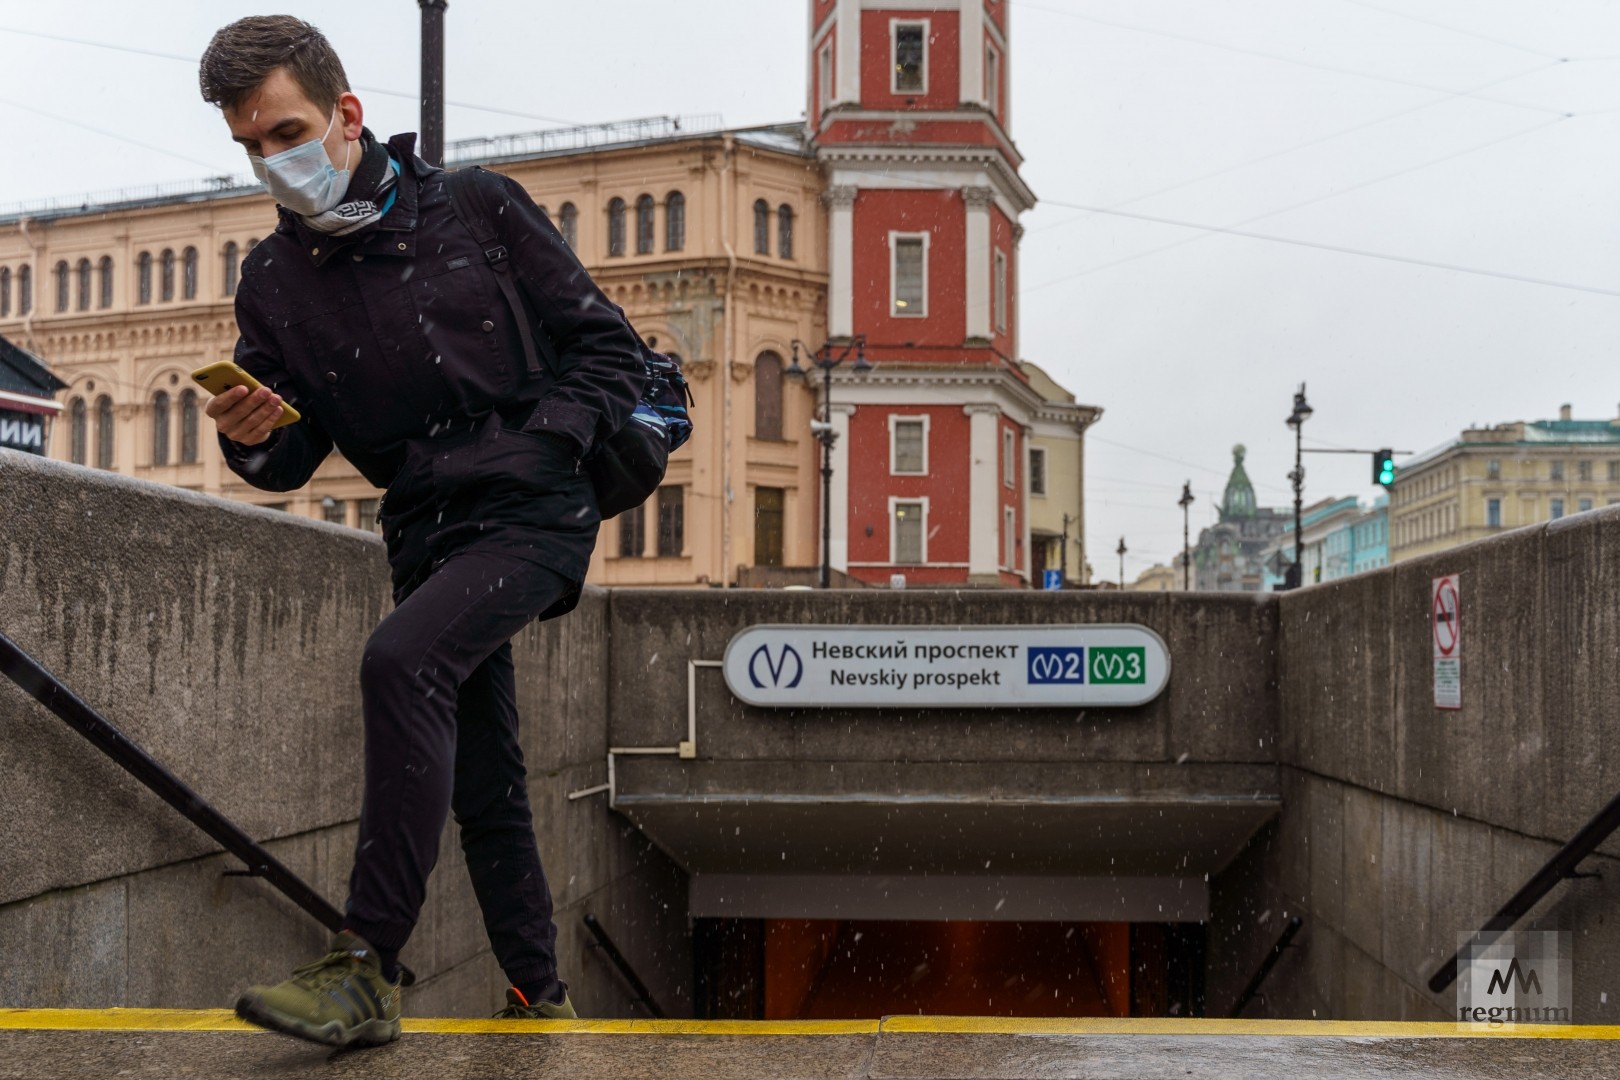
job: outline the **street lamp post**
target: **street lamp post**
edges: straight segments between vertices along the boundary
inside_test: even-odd
[[[1127,548],[1123,535],[1116,550],[1119,557],[1119,586],[1122,591],[1124,588],[1124,557],[1127,552]]]
[[[1064,513],[1062,517],[1062,532],[1060,548],[1060,567],[1065,589],[1068,580],[1067,565],[1068,528],[1071,522],[1078,523],[1078,519]]]
[[[823,395],[821,420],[810,423],[812,432],[822,446],[822,531],[819,588],[830,588],[830,525],[832,465],[831,456],[837,433],[831,420],[830,401],[831,374],[854,350],[856,359],[851,369],[858,375],[865,375],[875,367],[865,357],[865,334],[853,336],[835,356],[832,342],[825,342],[819,350],[812,350],[797,339],[792,340],[792,363],[784,374],[797,378],[808,378],[808,373],[799,363],[801,346],[811,356],[813,365],[821,370]]]
[[[444,105],[444,16],[449,0],[418,0],[421,11],[421,135],[420,152],[423,159],[434,166],[443,166]]]
[[[1178,502],[1184,513],[1184,543],[1183,558],[1184,580],[1184,591],[1190,591],[1190,506],[1194,501],[1194,497],[1191,491],[1189,481],[1184,482],[1183,492]]]
[[[1302,502],[1305,473],[1303,466],[1302,425],[1314,413],[1305,396],[1306,385],[1302,382],[1294,397],[1293,411],[1286,422],[1296,433],[1296,461],[1294,469],[1289,475],[1294,494],[1294,517],[1295,555],[1293,563],[1288,569],[1285,581],[1285,589],[1297,589],[1303,585],[1303,563]]]

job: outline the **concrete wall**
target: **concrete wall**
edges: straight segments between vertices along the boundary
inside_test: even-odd
[[[1432,996],[1426,981],[1457,947],[1457,934],[1477,928],[1620,789],[1620,511],[1602,509],[1281,597],[1279,631],[1284,813],[1217,890],[1225,933],[1212,954],[1230,972],[1215,1000],[1230,1001],[1290,913],[1305,915],[1299,950],[1281,960],[1267,988],[1271,1000],[1244,1015],[1435,1019],[1455,1016],[1455,990]],[[1561,883],[1530,915],[1573,935],[1574,1017],[1580,1023],[1613,1023],[1620,1014],[1620,840],[1612,838],[1582,867],[1604,875]],[[1431,579],[1461,574],[1463,709],[1443,712],[1432,705]]]
[[[0,547],[0,629],[340,907],[345,896],[360,795],[358,660],[368,633],[391,607],[381,541],[367,534],[8,451],[0,451],[0,502],[8,519]],[[0,684],[0,1006],[226,1006],[248,982],[276,979],[324,947],[326,931],[260,881],[221,875],[235,861],[9,681]],[[579,1006],[597,1015],[635,1015],[620,982],[588,943],[580,918],[594,911],[674,1012],[684,1006],[671,988],[690,966],[678,871],[598,800],[568,801],[566,793],[604,780],[607,596],[592,590],[574,615],[526,630],[515,643],[525,750],[539,839],[558,908],[559,959]],[[422,980],[408,1007],[417,1014],[482,1015],[498,1007],[505,984],[489,950],[451,825],[421,923],[403,958]]]
[[[1453,1002],[1424,988],[1434,968],[1620,786],[1620,511],[1598,511],[1283,597],[949,592],[591,592],[571,617],[527,630],[516,641],[532,802],[558,905],[562,967],[582,1008],[603,1016],[634,1012],[620,982],[586,943],[579,917],[597,913],[670,1013],[688,1012],[691,962],[684,875],[597,795],[570,801],[566,793],[605,782],[608,744],[669,746],[685,736],[686,658],[717,659],[734,630],[755,622],[951,623],[1142,622],[1165,636],[1177,668],[1166,695],[1141,709],[1069,714],[932,711],[765,716],[730,699],[715,671],[699,671],[699,761],[620,759],[625,783],[685,771],[699,796],[710,782],[820,775],[834,761],[844,780],[942,790],[1031,785],[1043,769],[1098,784],[1185,785],[1198,775],[1266,779],[1280,788],[1284,810],[1211,885],[1209,1010],[1223,1013],[1292,913],[1307,927],[1247,1015],[1440,1019]],[[357,662],[365,637],[389,607],[380,543],[365,534],[0,450],[0,627],[323,892],[342,902],[359,796]],[[15,687],[0,682],[0,1005],[222,1006],[243,983],[278,976],[322,946],[323,932],[256,880],[221,876],[231,860]],[[410,1008],[419,1015],[490,1012],[503,988],[449,835],[422,925],[405,958],[425,979]],[[1588,866],[1614,873],[1560,884],[1536,912],[1575,934],[1575,1017],[1612,1023],[1620,981],[1620,843],[1611,840]],[[1462,573],[1464,709],[1436,712],[1431,701],[1430,578]]]

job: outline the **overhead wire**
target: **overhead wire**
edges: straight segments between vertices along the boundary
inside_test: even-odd
[[[1545,71],[1559,65],[1559,60],[1487,82],[1469,90],[1452,92],[1436,99],[1380,116],[1371,120],[1202,174],[1113,203],[1113,207],[1128,206],[1272,160],[1438,106],[1465,96],[1477,90],[1499,85]],[[1091,215],[1079,215],[1030,230],[1037,232],[1091,219]]]
[[[59,115],[22,102],[0,96],[0,104],[37,114],[58,122],[132,145],[150,151],[201,166],[215,172],[219,169],[218,164],[191,157],[173,150],[140,141],[123,134],[98,128],[75,119]]]
[[[1507,272],[1490,270],[1458,264],[1399,255],[1348,246],[1255,232],[1233,227],[1225,227],[1155,215],[1149,215],[1099,207],[1090,207],[1048,200],[1053,204],[1126,218],[1318,250],[1502,280],[1506,280],[1599,295],[1620,297],[1620,290]]]
[[[1494,37],[1446,23],[1368,2],[1368,0],[1342,0],[1342,2],[1386,15],[1438,28],[1457,34],[1550,59],[1564,60],[1569,58],[1556,56],[1509,40]]]
[[[196,65],[201,58],[125,45],[114,44],[9,26],[0,25],[0,32],[163,59]],[[565,119],[501,107],[489,106],[468,102],[446,99],[445,105],[541,121],[566,126],[579,126],[578,122]],[[353,90],[417,100],[421,94],[356,84]]]
[[[1557,117],[1518,131],[1386,174],[1234,222],[1222,229],[1233,229],[1297,210],[1404,176],[1512,141],[1564,122],[1565,117]],[[1133,254],[1056,278],[1023,287],[1021,291],[1026,294],[1206,239],[1216,233],[1207,232]],[[1109,210],[1119,210],[1117,204]]]
[[[1017,6],[1127,31],[1170,39],[1325,72],[1440,92],[1451,92],[1449,88],[1403,78],[1321,63],[1198,37],[1186,34],[1095,17],[1066,9],[1052,7],[1029,0],[1010,0]],[[1478,94],[1468,94],[1473,99],[1510,107],[1545,112],[1563,112],[1541,105]]]

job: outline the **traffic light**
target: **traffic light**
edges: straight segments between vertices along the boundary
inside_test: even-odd
[[[1373,454],[1373,482],[1388,488],[1392,487],[1396,478],[1396,468],[1393,458],[1393,451],[1389,449],[1382,449]]]

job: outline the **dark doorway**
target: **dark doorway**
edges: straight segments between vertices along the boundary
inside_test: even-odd
[[[720,1019],[858,1019],[900,1014],[1059,1017],[1203,1016],[1204,928],[1199,924],[1058,923],[760,919],[697,919],[694,950],[697,1017]]]

